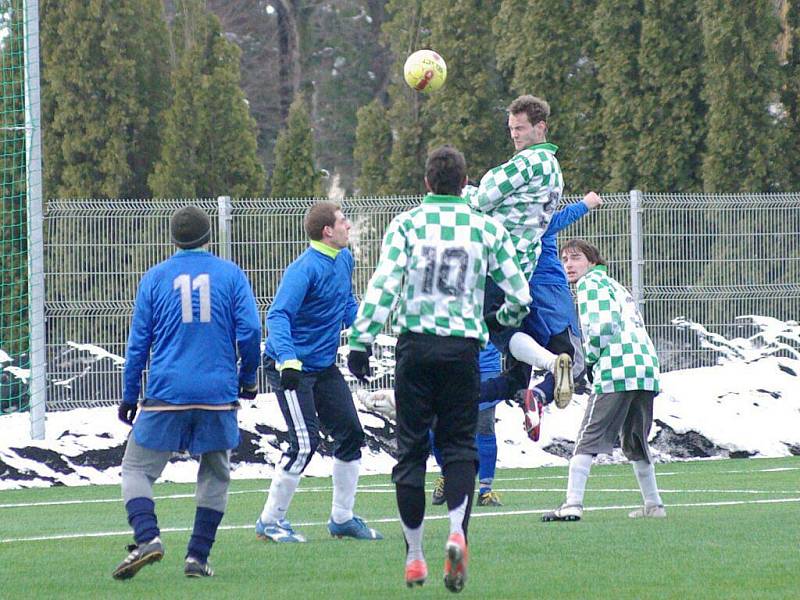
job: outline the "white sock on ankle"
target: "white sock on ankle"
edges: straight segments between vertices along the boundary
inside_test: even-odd
[[[556,355],[550,352],[540,345],[530,336],[521,332],[514,333],[509,342],[509,350],[513,357],[534,367],[547,370],[552,371],[555,365]]]
[[[633,461],[633,469],[637,479],[645,505],[659,505],[663,504],[657,486],[654,465],[644,460]]]
[[[283,468],[276,467],[275,473],[272,480],[267,499],[260,517],[262,523],[275,523],[280,520],[284,519],[300,479],[300,474],[294,474],[286,472]]]
[[[342,461],[338,459],[334,459],[332,475],[333,483],[333,493],[331,519],[336,523],[343,523],[353,518],[353,510],[359,475],[360,465],[360,460],[356,460],[348,462]]]
[[[569,468],[567,494],[566,503],[572,505],[582,505],[586,485],[592,464],[593,456],[589,454],[577,454],[570,459]]]

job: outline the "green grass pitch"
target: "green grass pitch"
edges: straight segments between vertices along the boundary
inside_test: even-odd
[[[572,523],[541,523],[540,514],[560,504],[566,485],[566,468],[499,470],[494,484],[506,506],[495,508],[474,507],[470,530],[470,559],[467,584],[462,597],[495,599],[675,599],[800,598],[800,457],[781,459],[753,459],[686,462],[657,465],[658,482],[669,514],[666,520],[630,520],[626,513],[641,502],[632,469],[627,465],[595,465],[590,476],[583,521]],[[166,551],[163,561],[144,568],[132,581],[112,581],[111,572],[126,554],[125,546],[131,539],[117,485],[0,491],[0,598],[268,598],[297,599],[442,598],[451,596],[442,583],[443,548],[448,529],[446,508],[429,506],[425,529],[425,549],[431,575],[423,588],[407,589],[403,582],[404,545],[395,505],[394,490],[387,475],[361,478],[355,511],[385,535],[385,541],[371,542],[332,539],[325,529],[331,498],[330,478],[303,478],[288,515],[296,529],[307,536],[308,544],[269,544],[256,540],[253,525],[263,504],[267,482],[258,480],[234,481],[225,518],[210,560],[217,574],[211,579],[186,579],[181,570],[194,512],[192,484],[158,484],[156,505]],[[428,473],[428,492],[436,476]]]

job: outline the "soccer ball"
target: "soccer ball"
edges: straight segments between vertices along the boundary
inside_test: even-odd
[[[433,50],[423,49],[412,53],[407,59],[404,66],[404,79],[410,87],[417,91],[428,93],[436,91],[444,84],[447,74],[447,67],[443,58]]]

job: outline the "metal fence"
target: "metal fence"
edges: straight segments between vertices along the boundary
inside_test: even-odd
[[[680,316],[705,325],[710,331],[729,337],[746,337],[755,333],[736,318],[750,313],[797,321],[800,311],[800,194],[767,195],[631,194],[604,195],[604,204],[562,233],[562,239],[580,236],[596,244],[608,259],[610,273],[631,290],[641,306],[665,370],[712,364],[715,356],[670,322]],[[48,376],[47,407],[52,410],[117,402],[121,396],[122,376],[112,358],[97,360],[73,344],[91,344],[123,357],[138,280],[149,267],[169,256],[175,250],[169,240],[168,223],[173,210],[188,203],[198,204],[214,216],[211,250],[240,264],[251,280],[261,314],[265,314],[286,266],[307,246],[301,218],[313,199],[219,199],[163,200],[55,200],[46,204],[44,237],[46,346]],[[357,295],[363,292],[377,260],[383,232],[393,216],[420,203],[420,197],[344,198],[343,208],[354,224],[351,240],[356,262],[354,285]],[[568,197],[565,202],[580,201],[579,197]]]

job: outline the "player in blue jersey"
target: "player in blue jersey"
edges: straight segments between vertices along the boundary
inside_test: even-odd
[[[602,205],[602,198],[596,192],[588,192],[582,201],[568,206],[554,214],[545,233],[541,238],[542,250],[529,285],[533,299],[530,312],[523,321],[521,331],[530,336],[540,345],[555,354],[568,353],[573,363],[573,374],[580,375],[583,370],[583,361],[580,348],[580,328],[575,310],[573,297],[557,249],[557,234],[564,229],[587,214],[592,209]],[[554,401],[555,380],[551,372],[546,373],[544,380],[531,389],[527,389],[532,369],[529,364],[515,361],[501,377],[485,381],[481,388],[481,401],[486,402],[513,397],[518,390],[525,389],[523,408],[525,412],[525,428],[532,440],[539,441],[542,408]]]
[[[256,373],[259,361],[260,322],[253,294],[246,276],[238,266],[207,251],[211,228],[208,216],[200,209],[190,205],[175,212],[170,221],[171,239],[179,249],[172,257],[148,270],[140,281],[127,345],[123,398],[119,408],[119,419],[133,426],[122,462],[122,494],[135,541],[128,555],[112,574],[115,579],[130,579],[145,565],[162,559],[164,551],[157,522],[152,487],[174,452],[186,451],[199,457],[194,525],[185,560],[184,575],[191,577],[213,576],[208,557],[226,507],[230,477],[230,451],[240,443],[237,419],[238,397],[254,398],[257,390]],[[142,371],[150,360],[147,388],[140,401]]]
[[[288,428],[289,445],[275,471],[264,507],[256,523],[256,533],[258,538],[278,542],[302,542],[306,539],[294,530],[285,517],[301,476],[320,443],[320,425],[334,438],[333,491],[332,510],[328,528],[332,536],[374,540],[383,537],[353,513],[364,435],[350,391],[335,362],[342,329],[353,324],[358,306],[352,291],[353,256],[348,249],[350,224],[338,206],[330,202],[319,202],[309,209],[303,222],[311,244],[286,270],[267,316],[267,337],[264,355],[268,382],[276,394]]]

